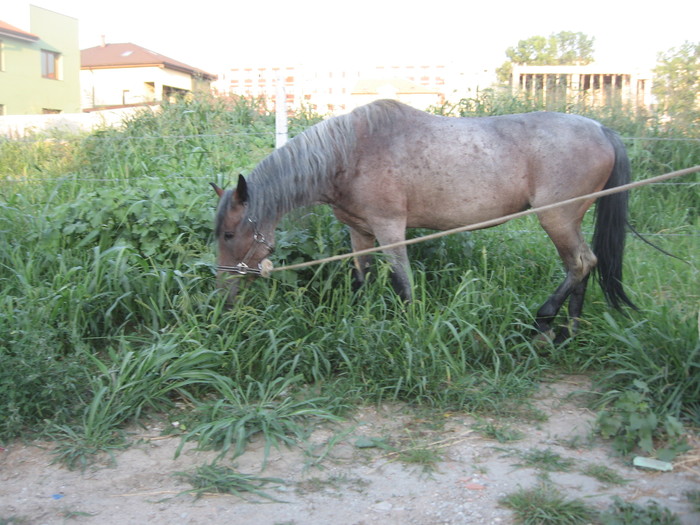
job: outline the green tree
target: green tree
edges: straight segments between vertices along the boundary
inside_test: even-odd
[[[654,71],[654,83],[652,91],[657,98],[659,106],[659,111],[673,118],[674,121],[683,125],[688,125],[700,123],[700,42],[687,42],[678,48],[673,48],[665,52],[659,53],[656,67]]]
[[[510,47],[505,51],[508,59],[497,71],[499,82],[509,82],[513,64],[544,65],[584,65],[593,62],[594,43],[595,39],[580,32],[561,31],[547,37],[541,36],[535,36],[519,41],[516,46]]]

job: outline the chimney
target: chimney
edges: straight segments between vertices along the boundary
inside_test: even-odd
[[[106,35],[101,35],[101,42],[100,47],[106,47],[105,36]]]

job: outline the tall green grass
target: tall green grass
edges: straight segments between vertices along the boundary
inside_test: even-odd
[[[650,239],[687,262],[669,258],[630,237],[625,270],[627,287],[640,312],[610,312],[599,290],[591,285],[579,336],[562,347],[532,344],[532,315],[564,276],[555,250],[532,217],[484,231],[411,246],[416,301],[405,306],[390,290],[388,269],[380,257],[369,283],[358,293],[352,292],[349,263],[335,263],[247,283],[235,310],[227,310],[215,289],[211,229],[216,198],[206,182],[228,183],[249,170],[274,147],[273,120],[262,101],[195,99],[166,105],[158,112],[134,116],[119,129],[106,129],[75,137],[36,137],[22,141],[0,140],[0,426],[0,440],[37,435],[60,436],[63,446],[57,451],[62,460],[77,467],[89,461],[89,452],[123,446],[120,429],[148,413],[178,410],[179,400],[197,408],[194,437],[238,452],[251,433],[263,432],[271,445],[301,438],[305,422],[331,419],[355,403],[391,400],[444,408],[513,414],[543,376],[559,372],[590,372],[597,376],[602,406],[610,406],[638,380],[648,385],[648,401],[658,413],[699,424],[700,366],[697,319],[698,297],[698,186],[657,185],[634,190],[630,218],[638,230],[657,235]],[[664,138],[693,138],[689,130],[671,130],[650,118],[620,111],[602,116],[625,133],[637,179],[700,163],[697,142]],[[350,251],[348,235],[327,210],[320,208],[297,213],[281,224],[277,237],[276,265]],[[463,104],[472,115],[535,109],[525,101],[492,98]],[[296,133],[315,120],[302,114],[290,126]],[[678,181],[698,184],[697,176]]]

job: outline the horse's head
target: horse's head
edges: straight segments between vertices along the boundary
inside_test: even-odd
[[[236,190],[226,191],[211,183],[219,198],[219,202],[215,223],[215,234],[218,244],[217,278],[219,287],[228,290],[228,304],[232,304],[238,291],[240,277],[260,274],[272,265],[266,257],[272,253],[274,240],[274,228],[264,231],[255,217],[251,217],[248,212],[248,191],[245,179],[240,175]]]

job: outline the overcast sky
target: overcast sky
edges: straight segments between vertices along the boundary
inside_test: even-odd
[[[658,53],[700,38],[700,2],[684,0],[649,2],[621,0],[523,0],[516,2],[487,2],[472,0],[418,0],[414,2],[387,0],[352,0],[341,2],[330,0],[199,0],[187,2],[152,0],[5,0],[0,8],[0,19],[28,30],[28,3],[78,18],[81,49],[98,45],[102,34],[108,43],[131,42],[212,73],[218,73],[237,65],[292,65],[302,63],[324,62],[341,66],[347,64],[443,64],[458,61],[467,69],[495,68],[506,60],[505,50],[522,39],[564,31],[582,32],[595,39],[595,59],[600,62],[617,64],[620,68],[653,67]]]

